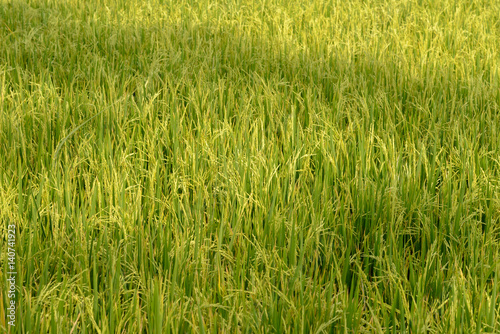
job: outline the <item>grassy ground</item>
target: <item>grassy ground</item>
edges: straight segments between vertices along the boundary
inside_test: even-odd
[[[12,333],[239,333],[479,333],[500,331],[500,158],[500,5],[499,1],[414,0],[329,1],[315,0],[152,1],[0,0],[0,203],[2,267],[0,275],[0,327],[7,328],[7,225],[16,224],[17,314]]]

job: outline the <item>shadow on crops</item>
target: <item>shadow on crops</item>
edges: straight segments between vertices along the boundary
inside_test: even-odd
[[[70,84],[82,90],[96,85],[107,91],[111,89],[152,95],[164,87],[165,83],[173,80],[182,86],[182,82],[189,82],[194,90],[196,82],[216,82],[223,80],[260,85],[260,81],[284,84],[270,89],[281,90],[291,88],[300,94],[307,88],[312,89],[318,98],[330,105],[335,113],[340,99],[355,100],[361,97],[368,101],[383,97],[390,103],[398,105],[403,115],[410,117],[421,110],[414,104],[424,101],[437,93],[443,101],[449,101],[453,96],[465,100],[471,97],[472,87],[453,73],[453,68],[435,68],[436,75],[429,79],[412,75],[394,58],[381,62],[369,54],[356,54],[344,56],[342,50],[330,52],[322,51],[316,53],[284,44],[257,31],[247,32],[235,24],[220,25],[205,23],[195,23],[191,17],[182,18],[181,23],[169,24],[163,22],[145,23],[148,14],[143,15],[141,21],[125,22],[118,11],[109,10],[97,1],[78,5],[74,15],[69,4],[59,3],[45,4],[34,1],[31,5],[16,2],[0,5],[0,14],[3,18],[2,34],[6,39],[6,44],[15,45],[14,57],[4,49],[0,56],[4,63],[22,68],[33,74],[48,70],[55,85],[61,87]],[[12,83],[20,83],[23,77],[14,71],[7,76]]]

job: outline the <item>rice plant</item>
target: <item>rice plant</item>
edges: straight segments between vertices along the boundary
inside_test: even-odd
[[[354,0],[350,1],[300,0],[144,0],[0,0],[0,217],[1,223],[0,332],[13,333],[492,333],[500,332],[500,140],[500,1]],[[8,228],[15,224],[16,313],[14,327],[9,323]]]

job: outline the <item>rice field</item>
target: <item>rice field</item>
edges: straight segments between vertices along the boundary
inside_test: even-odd
[[[0,333],[500,333],[500,1],[490,0],[349,0],[192,0],[0,0],[0,314]],[[15,263],[15,299],[10,299],[8,275]],[[15,300],[15,326],[7,307]],[[7,249],[14,245],[15,257],[10,261]],[[15,225],[15,239],[10,239],[8,228]]]

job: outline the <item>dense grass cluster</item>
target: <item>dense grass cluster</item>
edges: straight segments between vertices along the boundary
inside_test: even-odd
[[[18,311],[15,333],[403,333],[479,333],[500,331],[500,136],[500,1],[355,0],[351,1],[297,0],[154,1],[0,0],[0,235],[3,267],[0,273],[0,327],[6,327],[5,241],[7,223],[17,223]]]

